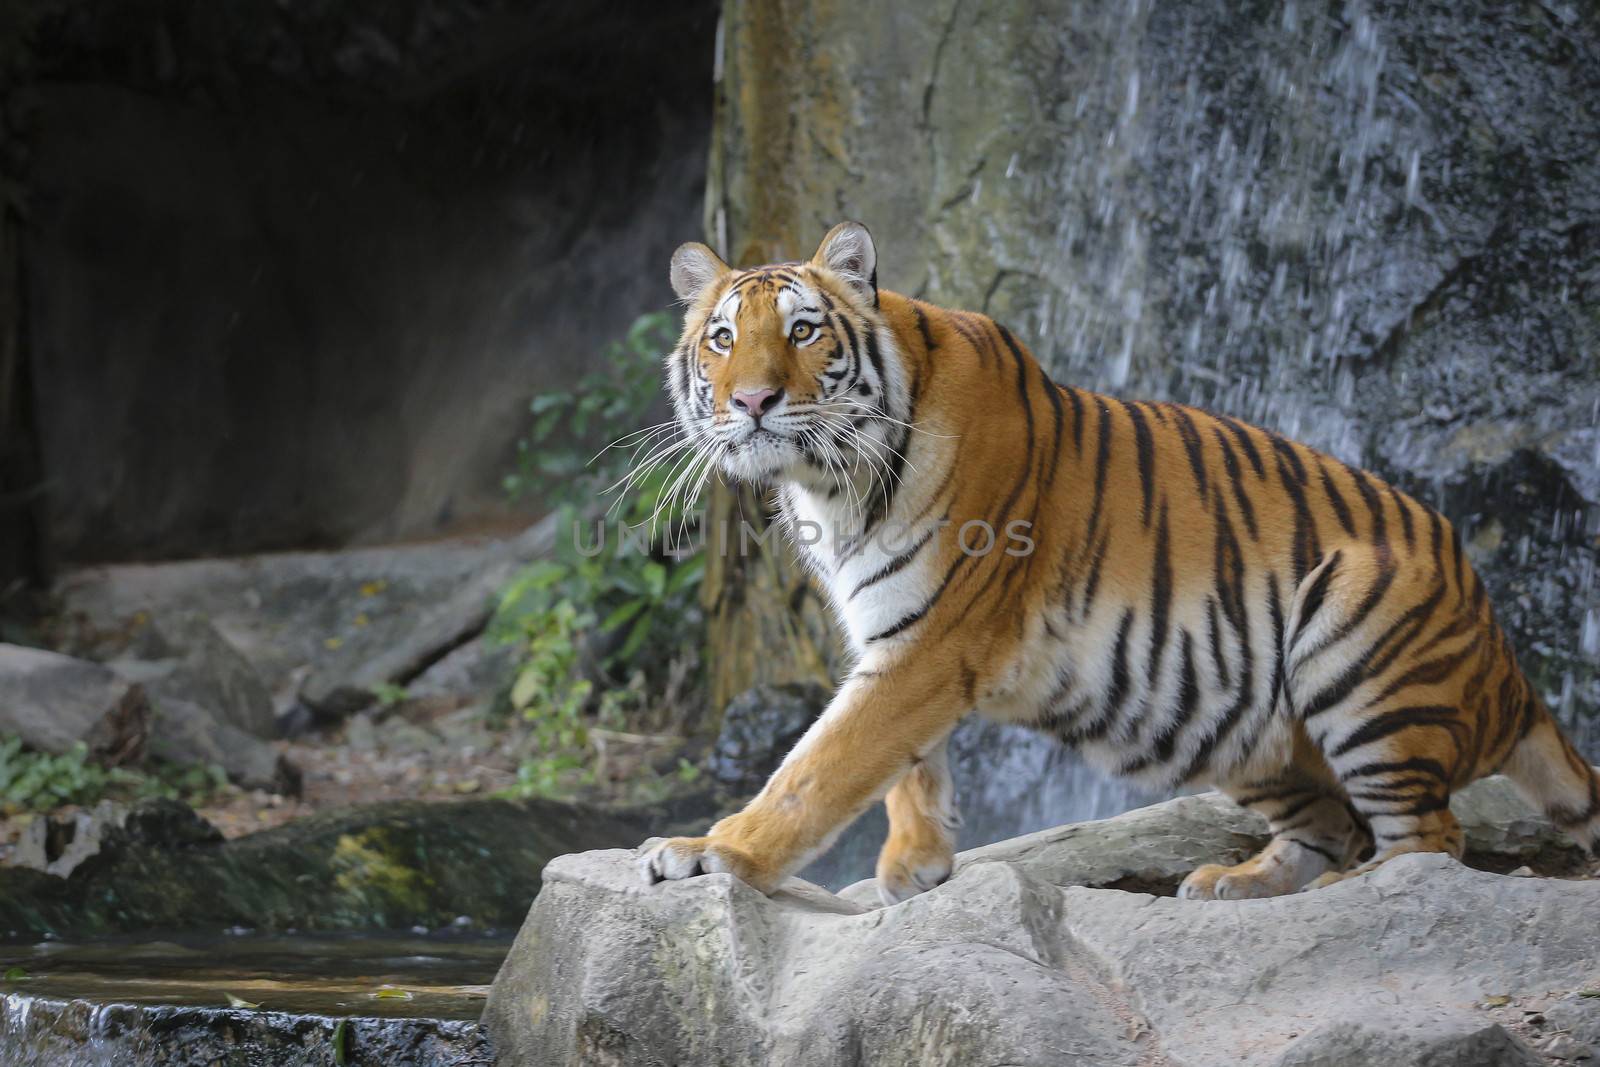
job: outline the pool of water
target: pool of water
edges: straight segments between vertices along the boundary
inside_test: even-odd
[[[0,974],[10,974],[0,991],[47,998],[136,1005],[239,1008],[302,1014],[476,1020],[495,974],[510,945],[510,938],[404,933],[342,935],[173,935],[80,944],[52,941],[28,945],[0,945]]]

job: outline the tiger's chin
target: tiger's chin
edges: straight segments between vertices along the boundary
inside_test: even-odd
[[[730,446],[722,459],[723,470],[729,476],[739,481],[764,484],[785,480],[790,477],[795,468],[805,460],[795,442],[765,430],[756,432],[743,440]]]

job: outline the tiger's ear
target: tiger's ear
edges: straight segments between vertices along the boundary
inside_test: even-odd
[[[692,303],[706,288],[730,269],[711,248],[699,242],[688,242],[679,246],[671,258],[670,278],[673,289],[681,300]]]
[[[812,263],[830,270],[865,299],[877,306],[876,252],[872,238],[866,227],[858,222],[848,221],[836,225],[823,239],[812,259]]]

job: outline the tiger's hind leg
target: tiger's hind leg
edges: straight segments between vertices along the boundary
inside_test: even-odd
[[[1410,685],[1369,703],[1353,702],[1307,716],[1304,724],[1326,756],[1353,806],[1370,827],[1376,852],[1369,861],[1351,870],[1325,873],[1307,888],[1317,888],[1368,872],[1398,855],[1417,852],[1446,853],[1460,859],[1464,850],[1464,833],[1448,806],[1452,789],[1493,767],[1477,767],[1474,715],[1460,709],[1471,700],[1454,685]],[[1410,673],[1401,677],[1428,677],[1416,668],[1406,668]]]
[[[1208,864],[1194,870],[1179,887],[1178,897],[1197,900],[1258,898],[1294,893],[1326,872],[1342,870],[1365,846],[1367,838],[1328,767],[1303,734],[1298,729],[1291,762],[1272,774],[1246,782],[1224,785],[1222,791],[1240,804],[1266,817],[1273,839],[1259,854],[1235,866]]]
[[[957,830],[961,821],[955,805],[953,784],[950,776],[945,742],[941,742],[923,757],[885,796],[891,831],[881,851],[876,870],[879,895],[885,905],[892,905],[944,883],[952,871]]]

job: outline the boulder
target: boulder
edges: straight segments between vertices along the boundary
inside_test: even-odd
[[[896,906],[876,908],[870,883],[834,895],[794,878],[770,899],[724,874],[646,887],[628,850],[559,857],[494,985],[483,1019],[504,1064],[772,1064],[1139,1064],[1307,1067],[1313,1064],[1522,1065],[1540,1062],[1519,1036],[1478,1005],[1525,992],[1583,989],[1595,979],[1594,928],[1600,916],[1600,882],[1562,877],[1506,877],[1438,855],[1404,855],[1368,875],[1313,892],[1259,901],[1192,902],[1165,895],[1195,863],[1243,856],[1262,842],[1261,821],[1213,793],[1179,799],[1098,823],[1059,828],[962,854],[949,883]],[[1468,854],[1468,862],[1499,868],[1526,854],[1560,855],[1563,875],[1576,869],[1581,857],[1556,845],[1552,827],[1525,833],[1472,832],[1474,840],[1502,842],[1510,853]],[[1494,779],[1470,789],[1459,814],[1512,809],[1509,784]]]
[[[150,715],[149,703],[143,688],[101,665],[48,651],[0,643],[0,735],[15,735],[34,750],[60,754],[82,742],[97,761],[110,765],[136,762],[143,756]]]
[[[1591,1059],[1600,1061],[1600,975],[1597,975],[1592,988],[1567,994],[1545,1011],[1547,1022],[1558,1029],[1578,1048],[1588,1053]]]
[[[760,787],[826,705],[828,698],[826,690],[814,683],[756,686],[732,700],[724,711],[720,732],[707,762],[708,769],[719,782],[733,789],[753,792]]]
[[[312,815],[273,829],[226,841],[217,841],[205,823],[175,801],[137,806],[125,814],[109,809],[93,822],[100,844],[64,877],[25,867],[0,867],[0,938],[88,940],[141,931],[247,928],[259,931],[337,931],[466,925],[479,930],[516,927],[540,887],[540,871],[555,855],[591,845],[618,846],[642,840],[656,812],[616,813],[550,801],[477,798],[450,802],[398,801]],[[29,865],[49,870],[59,851]]]
[[[279,793],[299,792],[300,771],[264,739],[277,735],[272,696],[254,666],[206,617],[194,612],[178,612],[170,618],[138,627],[126,654],[106,664],[122,678],[143,685],[152,705],[149,752],[177,765],[207,764],[221,767],[230,780],[246,788],[257,788]]]
[[[129,806],[105,800],[91,809],[35,818],[27,824],[10,859],[10,866],[29,868],[65,879],[86,862],[98,856],[107,859],[130,847],[179,848],[222,841],[221,832],[180,801],[154,797]]]
[[[272,696],[255,668],[209,619],[196,613],[182,613],[154,624],[147,642],[165,652],[153,662],[114,660],[109,666],[144,682],[153,700],[158,704],[169,699],[179,699],[203,707],[212,718],[264,739],[275,736]]]
[[[414,603],[407,612],[390,615],[369,626],[316,662],[298,690],[300,701],[323,716],[341,717],[373,704],[380,686],[406,683],[482,632],[492,614],[496,598],[524,560],[548,554],[559,532],[555,515],[527,529],[485,562],[482,567],[435,601]]]
[[[208,708],[180,698],[166,698],[157,703],[153,711],[150,744],[151,754],[173,763],[184,765],[204,764],[220,767],[230,781],[247,789],[260,789],[284,795],[298,795],[302,778],[298,767],[270,743],[225,721],[219,721]]]
[[[1277,1062],[1282,1067],[1371,1067],[1380,1063],[1386,1067],[1540,1067],[1545,1062],[1502,1026],[1465,1013],[1411,1013],[1368,1007],[1350,1017],[1318,1026],[1293,1042]]]

